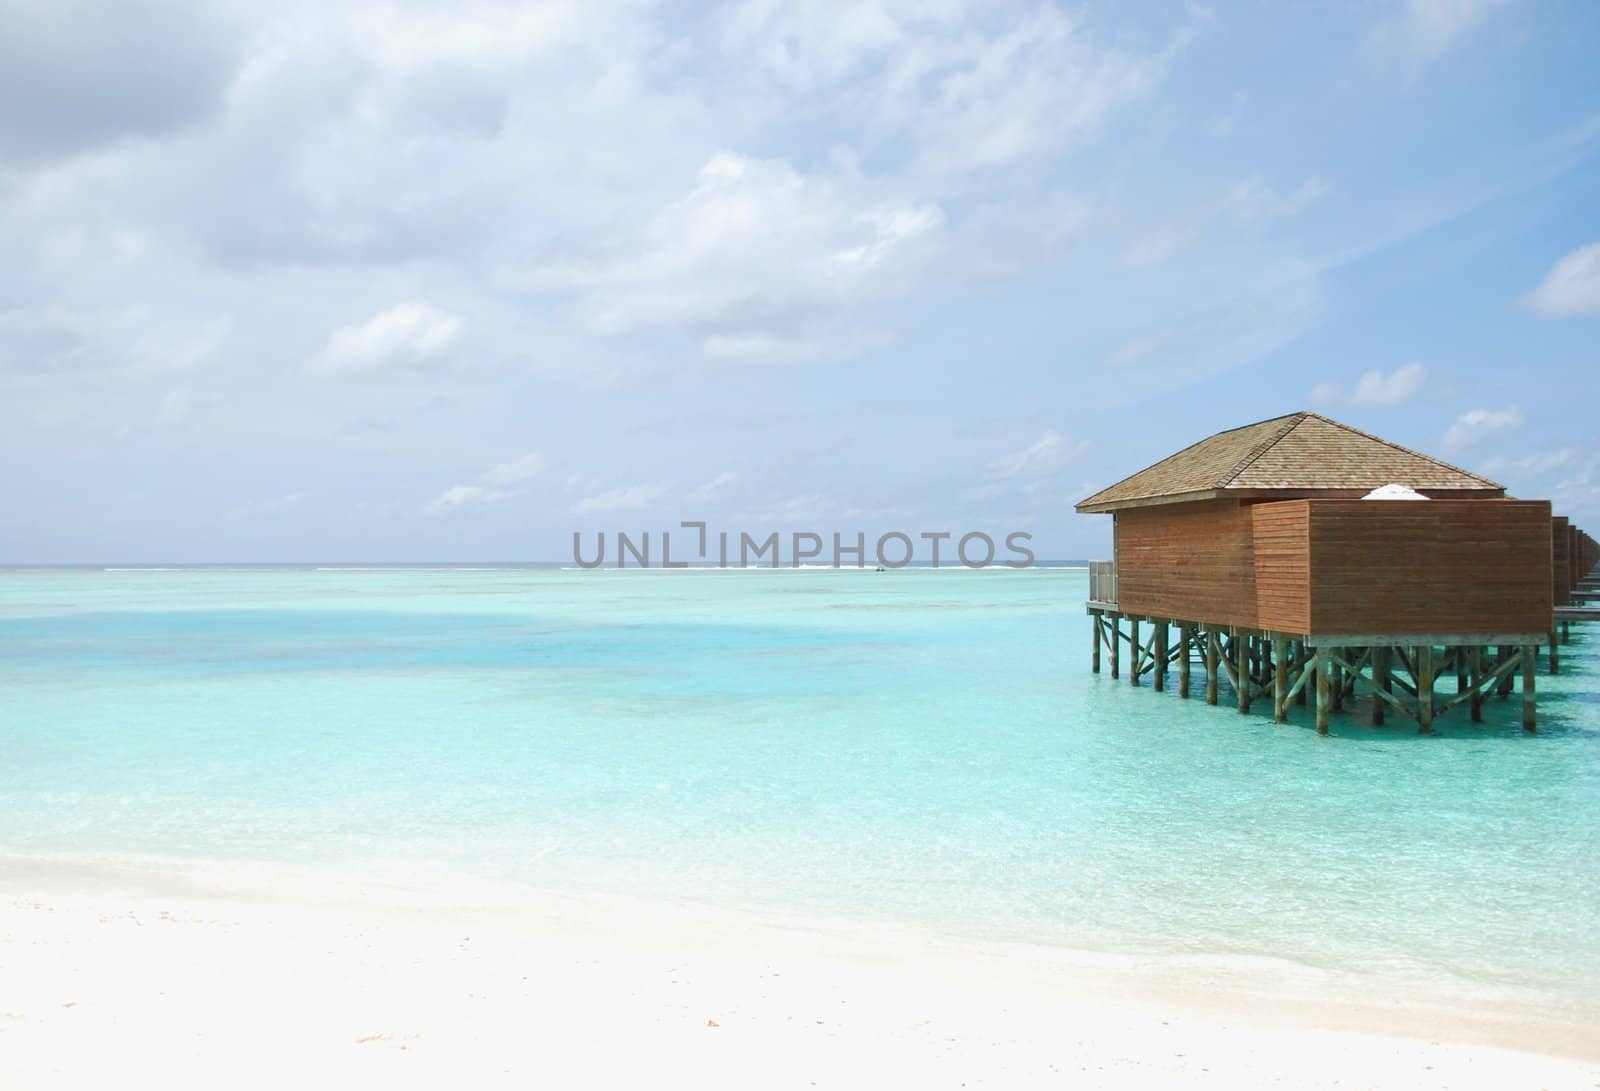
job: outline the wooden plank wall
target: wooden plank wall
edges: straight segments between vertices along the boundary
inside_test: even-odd
[[[1572,559],[1571,554],[1571,537],[1568,517],[1554,516],[1552,522],[1553,602],[1558,606],[1570,604],[1571,576]]]
[[[1310,509],[1307,500],[1255,504],[1246,508],[1252,519],[1256,626],[1265,629],[1302,634],[1310,632],[1310,575],[1308,543]]]
[[[1569,525],[1568,530],[1569,545],[1568,549],[1569,563],[1568,588],[1577,586],[1580,580],[1588,574],[1588,567],[1585,563],[1584,533],[1578,528]]]
[[[1116,513],[1115,545],[1119,609],[1125,613],[1253,628],[1257,627],[1252,513],[1235,501],[1216,501],[1129,509]]]
[[[1554,524],[1546,501],[1469,500],[1377,501],[1317,499],[1248,504],[1220,501],[1131,509],[1116,514],[1117,605],[1125,613],[1299,634],[1379,635],[1547,632],[1552,625]]]
[[[1469,500],[1394,501],[1320,500],[1310,501],[1311,625],[1314,634],[1543,633],[1552,627],[1552,522],[1549,501]]]

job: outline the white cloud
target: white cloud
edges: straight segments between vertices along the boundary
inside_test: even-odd
[[[351,39],[366,59],[390,71],[415,72],[447,65],[489,66],[514,63],[550,51],[571,40],[582,26],[583,4],[556,0],[533,5],[502,0],[468,0],[437,11],[411,5],[386,7],[364,6],[355,9],[349,21]]]
[[[1441,56],[1469,34],[1484,24],[1496,11],[1505,6],[1507,0],[1402,0],[1395,11],[1375,28],[1370,43],[1381,52],[1396,56],[1412,64],[1421,64]]]
[[[1549,496],[1557,512],[1570,515],[1575,523],[1592,528],[1600,518],[1600,448],[1591,444],[1585,451],[1575,453],[1564,476],[1549,489]]]
[[[1317,176],[1308,177],[1292,190],[1282,191],[1260,174],[1234,183],[1177,222],[1150,229],[1125,247],[1121,255],[1122,264],[1131,268],[1146,268],[1165,264],[1178,254],[1195,246],[1210,235],[1220,232],[1235,236],[1241,228],[1260,233],[1274,223],[1291,219],[1317,204],[1335,191],[1331,184]]]
[[[1188,39],[1186,29],[1167,52],[1141,56],[1090,40],[1064,11],[1041,5],[1032,17],[989,39],[970,37],[966,43],[949,43],[954,64],[928,66],[929,71],[905,73],[931,81],[935,94],[900,105],[915,112],[915,129],[922,144],[922,164],[929,169],[945,171],[989,170],[1054,154],[1097,133],[1116,108],[1147,93],[1163,77],[1167,61]]]
[[[1500,410],[1478,409],[1469,411],[1459,416],[1446,432],[1442,441],[1444,448],[1458,450],[1472,446],[1494,435],[1520,428],[1525,422],[1524,416],[1515,405]]]
[[[725,62],[748,81],[750,97],[797,100],[807,113],[826,112],[877,137],[894,135],[910,142],[914,172],[947,175],[990,170],[1054,156],[1095,136],[1118,109],[1148,93],[1161,80],[1171,59],[1192,37],[1195,19],[1182,26],[1164,49],[1140,52],[1095,39],[1076,16],[1050,4],[1027,7],[909,0],[839,0],[801,5],[745,0],[721,23]]]
[[[711,503],[720,499],[723,489],[737,479],[737,475],[733,472],[725,471],[689,492],[686,499],[693,503]]]
[[[703,164],[693,190],[655,215],[636,237],[616,244],[623,256],[542,268],[533,277],[537,287],[571,291],[590,327],[602,333],[623,333],[647,327],[676,327],[696,332],[707,355],[736,360],[785,362],[807,354],[807,346],[838,336],[837,323],[868,303],[899,297],[907,293],[944,244],[945,216],[937,205],[888,196],[852,173],[803,174],[785,161],[757,160],[724,151]]]
[[[1047,431],[1040,439],[1028,447],[993,461],[990,465],[991,475],[1000,478],[1034,478],[1050,475],[1065,467],[1086,449],[1087,442],[1070,440],[1055,431]]]
[[[305,493],[295,492],[268,499],[244,503],[226,512],[223,517],[227,521],[233,522],[263,516],[285,513],[299,507],[305,499]]]
[[[514,498],[522,494],[522,490],[517,487],[539,474],[545,467],[545,459],[539,453],[528,453],[496,465],[483,473],[473,482],[453,485],[428,502],[422,510],[428,515],[440,516],[468,507],[490,505]]]
[[[1333,186],[1324,179],[1314,176],[1307,178],[1296,188],[1288,192],[1281,191],[1260,175],[1234,183],[1227,192],[1222,202],[1222,210],[1236,222],[1247,225],[1261,225],[1271,221],[1290,218],[1303,212],[1333,193]]]
[[[1482,462],[1483,473],[1490,475],[1511,473],[1537,475],[1565,467],[1573,463],[1580,453],[1579,449],[1570,446],[1514,458],[1498,456]]]
[[[1332,382],[1317,383],[1312,389],[1310,396],[1313,403],[1325,405],[1338,404],[1396,406],[1408,403],[1424,390],[1428,377],[1428,370],[1421,363],[1413,362],[1398,367],[1389,373],[1377,368],[1361,373],[1348,397],[1339,384]]]
[[[490,504],[509,499],[517,494],[511,490],[496,489],[481,485],[458,484],[450,487],[429,502],[423,509],[426,514],[437,516],[446,514],[464,507]]]
[[[543,456],[537,453],[529,453],[497,465],[485,472],[481,479],[483,483],[492,486],[507,486],[519,484],[535,476],[545,468],[545,461]]]
[[[805,363],[820,360],[843,361],[891,343],[893,337],[885,330],[846,324],[838,328],[788,333],[750,332],[706,335],[701,342],[701,350],[707,360],[732,364],[781,365]]]
[[[654,483],[615,488],[586,497],[573,505],[572,511],[581,514],[640,510],[650,507],[670,490],[669,483]]]
[[[437,359],[457,340],[462,324],[459,317],[439,309],[426,301],[417,300],[397,304],[379,312],[367,321],[336,329],[323,349],[309,364],[313,370],[338,374],[372,373],[395,367],[411,366]]]
[[[1259,272],[1262,282],[1255,291],[1218,293],[1216,304],[1178,311],[1181,316],[1137,331],[1112,354],[1124,367],[1137,360],[1144,389],[1170,382],[1187,386],[1259,359],[1289,343],[1317,321],[1322,312],[1320,275],[1316,267],[1297,260],[1262,267]],[[1184,287],[1205,290],[1205,281],[1190,277]],[[1127,384],[1099,384],[1102,393]]]
[[[1559,317],[1600,314],[1600,241],[1571,252],[1557,262],[1538,286],[1524,298],[1525,305],[1543,317]]]
[[[1413,362],[1401,366],[1387,373],[1377,369],[1367,371],[1360,376],[1349,399],[1351,404],[1392,406],[1404,404],[1412,400],[1424,389],[1427,379],[1427,370],[1421,363]]]
[[[776,500],[762,508],[736,514],[736,521],[755,527],[789,527],[818,522],[838,513],[838,506],[830,496],[819,493],[804,493]]]

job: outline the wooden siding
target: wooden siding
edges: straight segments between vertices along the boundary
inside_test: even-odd
[[[1454,633],[1531,633],[1548,631],[1552,623],[1553,587],[1552,521],[1547,501],[1480,500],[1382,501],[1311,499],[1250,504],[1216,501],[1122,510],[1116,514],[1115,550],[1119,609],[1128,614],[1305,635],[1416,635]]]
[[[1568,525],[1568,553],[1569,559],[1568,588],[1576,588],[1581,580],[1587,576],[1592,565],[1585,563],[1585,536],[1581,529]]]
[[[1253,523],[1249,510],[1232,500],[1126,510],[1116,514],[1115,544],[1119,609],[1126,613],[1256,628]]]
[[[1571,576],[1572,562],[1571,552],[1572,538],[1567,517],[1557,516],[1552,518],[1553,603],[1558,606],[1569,605],[1572,582]]]
[[[1258,504],[1247,508],[1252,520],[1256,628],[1304,634],[1310,631],[1310,573],[1308,544],[1310,503],[1304,500]]]
[[[1363,501],[1323,500],[1310,502],[1311,626],[1313,634],[1546,633],[1552,625],[1551,518],[1548,501]]]

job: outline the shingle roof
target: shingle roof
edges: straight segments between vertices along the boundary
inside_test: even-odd
[[[1363,493],[1384,484],[1401,484],[1427,493],[1503,493],[1503,485],[1313,413],[1300,412],[1222,432],[1205,439],[1097,493],[1076,505],[1079,511],[1110,511],[1122,507],[1240,494],[1282,491],[1299,495]]]

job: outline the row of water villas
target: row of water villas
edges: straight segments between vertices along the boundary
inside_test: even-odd
[[[1149,676],[1155,689],[1164,690],[1175,667],[1179,697],[1190,697],[1192,666],[1203,667],[1206,702],[1217,704],[1220,678],[1226,676],[1242,712],[1267,699],[1280,723],[1314,691],[1316,731],[1326,734],[1331,714],[1352,706],[1357,693],[1370,694],[1372,723],[1381,724],[1393,713],[1430,733],[1435,717],[1463,703],[1478,722],[1485,699],[1511,695],[1520,674],[1523,728],[1536,730],[1536,673],[1541,646],[1555,672],[1570,621],[1600,617],[1600,585],[1588,579],[1600,561],[1597,541],[1552,512],[1549,501],[1509,499],[1500,484],[1313,413],[1301,412],[1216,434],[1107,488],[1076,505],[1078,511],[1114,516],[1114,561],[1091,563],[1088,610],[1093,626],[1093,671],[1108,653],[1112,678],[1120,677],[1125,644],[1130,682]],[[1452,676],[1454,688],[1440,693],[1439,678]]]

